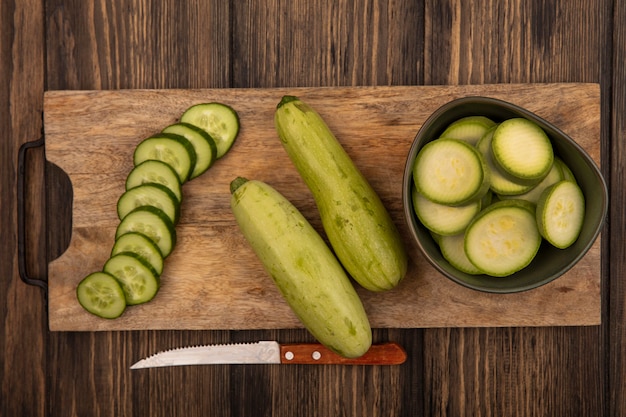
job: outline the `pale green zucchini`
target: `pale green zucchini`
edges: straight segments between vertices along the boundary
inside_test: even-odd
[[[539,230],[542,236],[555,247],[564,249],[572,245],[577,239],[583,227],[585,210],[585,200],[584,195],[577,183],[567,180],[563,180],[545,189],[542,194],[537,204],[536,217]]]
[[[374,291],[384,291],[395,287],[405,275],[407,270],[407,254],[397,229],[379,197],[343,148],[320,115],[311,107],[294,96],[284,96],[278,105],[275,114],[275,125],[283,145],[295,166],[312,193],[319,211],[324,229],[337,256],[350,275],[364,288]]]
[[[369,321],[361,301],[345,271],[321,236],[289,201],[276,190],[264,182],[238,178],[231,183],[231,209],[243,234],[291,308],[304,325],[318,341],[344,357],[357,357],[362,355],[370,348],[372,337]]]
[[[467,116],[452,122],[439,137],[456,139],[465,141],[475,146],[481,137],[490,129],[496,125],[494,121],[484,116]]]

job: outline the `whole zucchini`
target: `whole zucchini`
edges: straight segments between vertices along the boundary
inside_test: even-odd
[[[295,96],[284,96],[278,105],[275,114],[275,125],[282,143],[290,158],[313,195],[319,211],[325,232],[337,256],[350,275],[364,288],[374,291],[382,291],[394,288],[407,273],[407,254],[396,227],[379,197],[337,140],[320,115],[312,108]]]
[[[231,184],[231,209],[243,234],[295,314],[316,339],[328,348],[345,357],[359,357],[369,350],[372,340],[371,327],[362,303],[349,278],[324,240],[296,208],[276,190],[264,182],[237,178]]]

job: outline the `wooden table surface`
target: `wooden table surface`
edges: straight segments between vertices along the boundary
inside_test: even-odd
[[[0,416],[407,416],[622,416],[626,411],[626,348],[625,219],[626,43],[626,3],[617,0],[469,1],[454,0],[333,2],[296,0],[291,2],[99,0],[0,0],[0,234],[0,317]],[[41,146],[27,152],[23,177],[18,171],[19,146],[42,136],[43,91],[74,90],[237,88],[553,83],[599,83],[601,91],[601,166],[610,191],[609,215],[602,236],[601,326],[374,329],[374,341],[394,340],[406,348],[409,360],[399,367],[235,365],[129,370],[127,364],[153,352],[182,345],[276,339],[284,342],[311,341],[305,330],[230,330],[49,332],[45,291],[19,280],[17,179],[25,180],[25,265],[28,276],[46,279],[48,261],[57,258],[69,242],[71,188],[58,169],[47,163]]]

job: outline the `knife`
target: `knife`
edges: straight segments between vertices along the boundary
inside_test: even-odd
[[[404,363],[407,355],[401,346],[394,342],[373,345],[363,356],[356,358],[344,358],[318,343],[288,344],[281,344],[275,341],[260,341],[255,343],[246,343],[211,345],[177,348],[160,352],[140,360],[131,366],[131,369],[191,365],[228,364],[334,364],[357,365],[398,365]]]

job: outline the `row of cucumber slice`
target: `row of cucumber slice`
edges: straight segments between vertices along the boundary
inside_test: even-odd
[[[160,132],[141,141],[134,150],[133,157],[134,167],[126,178],[125,191],[117,201],[117,214],[120,220],[115,233],[115,242],[110,256],[101,270],[91,273],[81,280],[76,291],[78,301],[85,310],[99,317],[111,319],[119,317],[129,305],[141,304],[150,301],[158,292],[165,259],[171,254],[176,244],[176,226],[179,220],[183,194],[182,188],[185,183],[201,175],[228,152],[238,135],[240,126],[237,112],[230,106],[217,102],[196,104],[185,111],[178,122],[168,126]]]
[[[417,155],[413,167],[412,201],[415,213],[420,221],[431,233],[440,247],[443,257],[458,270],[470,274],[483,274],[500,277],[510,275],[528,266],[537,253],[544,239],[557,248],[564,249],[570,246],[577,240],[583,225],[585,210],[585,199],[573,173],[564,161],[555,154],[550,139],[540,126],[526,118],[511,118],[498,123],[484,116],[466,116],[451,123],[438,138],[426,144]]]

